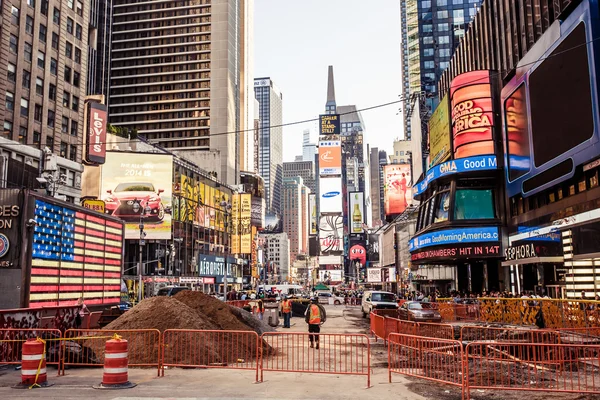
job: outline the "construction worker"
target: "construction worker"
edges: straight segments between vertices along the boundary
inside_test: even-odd
[[[311,300],[311,304],[307,308],[305,316],[305,320],[308,325],[308,333],[320,333],[320,329],[321,325],[326,321],[326,315],[325,310],[318,302],[318,298],[314,296]],[[316,342],[316,349],[319,349],[319,335],[309,335],[310,347],[313,348],[313,341]]]
[[[291,318],[292,314],[292,303],[288,298],[288,297],[284,295],[282,303],[281,303],[283,319],[284,319],[284,323],[283,328],[291,328],[290,323]]]

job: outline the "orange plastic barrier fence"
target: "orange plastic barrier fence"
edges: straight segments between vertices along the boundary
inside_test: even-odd
[[[64,334],[64,339],[62,349],[63,366],[62,373],[64,375],[65,366],[91,366],[100,367],[104,365],[105,343],[116,334],[122,338],[128,340],[128,363],[129,367],[157,367],[157,374],[160,374],[161,334],[159,330],[155,329],[123,330],[69,329]]]
[[[418,321],[415,335],[420,336],[453,340],[455,338],[454,327],[449,324],[419,322]]]
[[[559,332],[553,330],[531,329],[508,328],[500,327],[466,326],[462,326],[461,330],[460,341],[486,341],[509,342],[538,343],[545,343],[552,344],[561,343]]]
[[[51,340],[62,338],[61,330],[55,329],[37,329],[0,329],[0,364],[21,364],[22,352],[23,343],[28,339],[40,338],[46,340],[46,364],[60,366],[61,354],[60,348],[61,344],[60,340]],[[60,372],[60,367],[57,371]]]
[[[192,367],[215,368],[247,369],[256,371],[256,378],[258,382],[259,353],[265,344],[259,338],[258,334],[253,331],[191,330],[165,330],[163,334],[162,376],[164,376],[164,367]]]
[[[386,339],[388,338],[389,334],[394,333],[408,334],[412,335],[416,334],[417,330],[417,324],[414,322],[392,318],[386,317],[385,320],[385,331]]]
[[[265,333],[260,337],[268,344],[261,357],[261,383],[264,371],[315,373],[343,375],[367,375],[367,387],[370,387],[370,364],[371,350],[368,336],[360,334],[331,334],[287,333],[271,332],[273,333]],[[318,343],[318,350],[316,343],[314,348],[310,347],[310,339],[311,335]]]
[[[459,341],[400,334],[390,334],[388,344],[388,377],[390,384],[392,380],[392,373],[396,373],[426,379],[459,387],[463,387],[463,360],[462,345]]]
[[[227,304],[234,307],[242,308],[245,306],[250,305],[248,304],[252,301],[250,300],[235,300],[233,301],[226,301],[226,305]]]
[[[600,345],[600,327],[588,327],[586,328],[560,328],[556,329],[556,330],[560,336],[561,341],[560,342],[564,344],[579,344]]]
[[[374,313],[370,313],[370,329],[371,333],[377,337],[385,340],[386,335],[385,324],[385,317],[378,315]]]
[[[475,342],[467,345],[465,352],[465,390],[466,398],[470,400],[470,390],[475,389],[506,390],[585,393],[600,394],[600,376],[597,369],[600,362],[600,346],[533,343],[503,343]]]

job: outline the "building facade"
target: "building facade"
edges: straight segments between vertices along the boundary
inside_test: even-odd
[[[393,143],[393,153],[389,156],[391,164],[410,164],[412,157],[412,145],[411,140],[395,140]]]
[[[281,233],[267,234],[260,234],[261,238],[264,242],[264,250],[263,271],[261,271],[261,279],[263,282],[274,283],[281,281],[287,281],[290,273],[290,241],[286,232]]]
[[[260,121],[259,138],[259,174],[263,177],[265,184],[267,207],[267,211],[276,215],[281,215],[281,193],[283,181],[283,158],[282,117],[282,95],[280,91],[270,78],[256,78],[254,81],[254,89],[256,98],[259,103],[259,117]]]
[[[311,142],[311,130],[307,129],[303,131],[303,146],[302,161],[314,161],[315,156],[317,149],[316,143]]]
[[[370,179],[371,195],[372,217],[372,227],[380,226],[385,222],[384,207],[384,193],[383,166],[387,164],[387,154],[384,150],[380,150],[377,148],[372,148],[370,155]]]
[[[100,94],[104,96],[106,105],[109,102],[111,46],[113,0],[94,0],[90,2],[89,34],[88,53],[88,68],[87,91],[87,95],[95,95]]]
[[[316,185],[315,172],[314,161],[296,161],[292,162],[283,162],[283,176],[284,180],[294,178],[298,176],[302,178],[304,185],[308,187],[311,191],[311,193],[316,193]]]

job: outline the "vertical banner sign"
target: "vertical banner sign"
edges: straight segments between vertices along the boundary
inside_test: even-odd
[[[240,235],[240,194],[233,194],[232,200],[231,219],[232,228],[231,231],[231,251],[235,254],[240,253],[240,244],[241,240]]]
[[[436,165],[447,160],[450,156],[451,152],[450,145],[450,128],[449,105],[449,97],[447,94],[440,102],[438,106],[431,116],[429,123],[429,135],[430,157],[428,168],[431,168]]]
[[[95,165],[104,164],[106,157],[106,136],[107,110],[105,105],[98,103],[89,102],[87,106],[87,120],[88,122],[86,138],[87,136],[87,144],[84,158],[84,162],[88,164]]]
[[[329,114],[325,115],[320,115],[320,124],[319,126],[321,135],[339,135],[341,131],[340,126],[340,118],[339,114]]]
[[[252,202],[252,194],[241,194],[240,199],[240,249],[239,253],[244,254],[251,254],[252,234],[251,220]]]
[[[401,214],[407,207],[411,200],[412,191],[411,190],[411,182],[412,180],[410,174],[411,168],[410,164],[393,164],[384,166],[384,212],[386,216]]]
[[[309,194],[309,212],[310,217],[309,219],[310,223],[309,232],[310,236],[314,236],[317,235],[318,229],[317,225],[318,223],[317,209],[316,198],[316,194]]]
[[[364,192],[349,192],[349,210],[348,214],[351,221],[350,226],[350,234],[360,234],[363,232],[364,214]]]
[[[329,141],[319,141],[319,172],[320,176],[341,175],[342,171],[341,165],[342,167],[341,159],[342,155],[341,148],[341,141],[337,140],[333,140]]]

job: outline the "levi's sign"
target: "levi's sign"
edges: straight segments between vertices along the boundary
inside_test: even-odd
[[[88,164],[96,165],[105,163],[106,155],[106,133],[107,115],[106,106],[102,104],[90,102],[88,103],[87,112],[88,125],[87,130],[87,140],[86,153],[83,161]]]
[[[419,195],[426,191],[429,183],[443,176],[459,173],[474,171],[484,171],[497,169],[497,158],[493,155],[489,155],[487,156],[480,156],[470,157],[462,159],[452,160],[442,163],[428,170],[424,180],[416,184],[414,188],[414,196]]]

